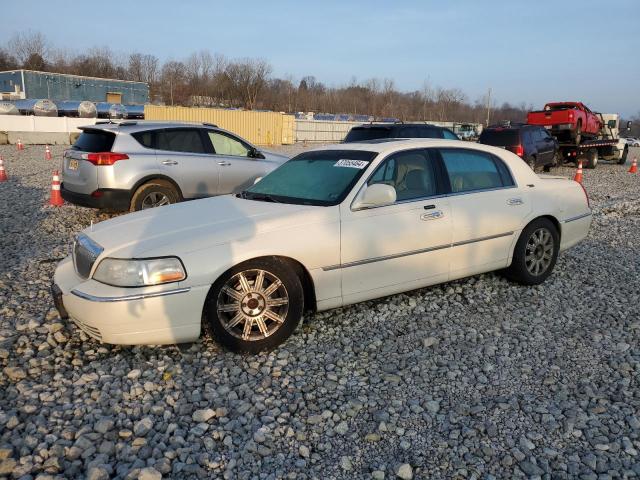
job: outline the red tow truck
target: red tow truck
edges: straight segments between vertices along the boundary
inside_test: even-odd
[[[529,112],[527,116],[527,123],[545,127],[558,141],[559,145],[558,156],[559,164],[568,161],[576,162],[580,159],[584,159],[586,168],[595,168],[599,159],[613,160],[621,164],[625,164],[628,151],[628,147],[619,134],[619,114],[604,114],[592,112],[587,106],[580,102],[554,102],[546,104],[543,110]]]

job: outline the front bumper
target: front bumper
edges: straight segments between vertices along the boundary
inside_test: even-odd
[[[96,197],[89,194],[83,194],[71,191],[65,188],[64,183],[61,184],[61,194],[63,199],[68,202],[81,206],[100,209],[107,209],[117,211],[128,211],[130,207],[131,196],[131,192],[127,190],[115,189],[99,189],[100,196]]]
[[[105,285],[90,279],[83,279],[75,272],[71,258],[67,257],[59,265],[55,272],[52,290],[56,306],[62,318],[67,317],[88,335],[104,343],[128,345],[148,345],[171,344],[194,341],[200,336],[202,312],[208,290],[207,286],[195,287],[188,287],[177,284],[139,288],[122,288]]]

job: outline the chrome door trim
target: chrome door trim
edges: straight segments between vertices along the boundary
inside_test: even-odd
[[[329,271],[363,265],[371,263],[414,255],[443,249],[451,247],[450,243],[433,247],[394,254],[355,261],[343,264],[333,265],[321,268],[324,271]]]
[[[487,236],[469,240],[464,241],[456,242],[451,245],[453,247],[461,246],[474,243],[495,239],[510,236],[514,234],[514,231],[504,233]]]
[[[451,248],[484,241],[510,236],[516,232],[511,231],[503,233],[454,243],[441,245],[433,247],[405,252],[355,261],[347,263],[321,267],[323,271],[329,271],[357,266],[393,259],[435,251],[447,248]]]
[[[75,289],[71,291],[72,294],[83,299],[94,302],[111,302],[128,301],[173,295],[190,291],[190,286],[185,288],[182,288],[159,292],[143,294],[137,294],[114,297],[106,297],[96,296],[79,291]]]
[[[576,216],[563,220],[563,223],[567,223],[591,216],[593,212],[589,212],[587,213]]]

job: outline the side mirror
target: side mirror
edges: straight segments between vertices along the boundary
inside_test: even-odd
[[[259,159],[264,159],[265,157],[260,151],[255,148],[251,148],[248,152],[247,156],[250,158]]]
[[[352,210],[357,210],[393,204],[396,200],[397,197],[395,188],[386,184],[375,184],[367,187],[362,191],[360,193],[352,205]]]

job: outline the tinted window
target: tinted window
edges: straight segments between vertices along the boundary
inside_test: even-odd
[[[141,132],[136,132],[131,135],[143,146],[147,148],[153,148],[153,141],[154,131],[145,131]]]
[[[177,152],[198,153],[204,153],[205,151],[200,134],[199,129],[174,129],[170,130],[161,130],[156,132],[157,142],[157,149]]]
[[[384,138],[388,138],[390,135],[390,131],[391,131],[389,127],[353,127],[349,132],[345,138],[343,142],[357,142],[370,140]]]
[[[414,150],[396,153],[387,159],[378,167],[368,183],[369,185],[383,183],[394,187],[397,195],[397,201],[407,200],[437,195],[436,173],[433,164],[425,150]]]
[[[101,130],[84,130],[71,149],[94,153],[99,152],[107,152],[111,151],[115,138],[115,134],[113,133]]]
[[[443,138],[446,139],[456,140],[460,140],[460,138],[455,134],[449,130],[447,129],[442,129]]]
[[[232,136],[222,133],[223,132],[208,131],[208,135],[213,147],[215,154],[222,155],[240,156],[247,157],[250,149],[250,147]]]
[[[485,129],[480,136],[479,143],[495,146],[511,146],[518,145],[520,142],[518,130],[512,129]]]
[[[398,128],[397,132],[396,137],[401,138],[442,138],[442,134],[441,129],[428,126],[410,126],[406,127],[402,127]]]
[[[492,155],[476,151],[457,149],[442,149],[440,152],[449,177],[452,192],[456,193],[495,188],[506,186],[503,180],[503,176],[498,169],[497,162]]]

